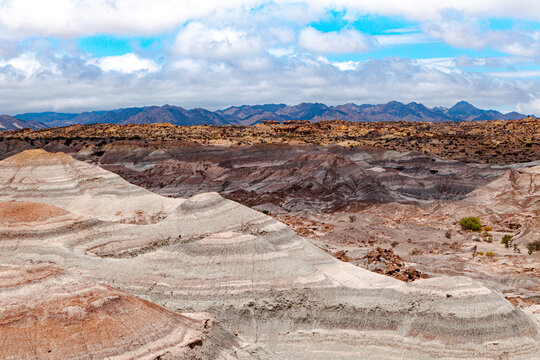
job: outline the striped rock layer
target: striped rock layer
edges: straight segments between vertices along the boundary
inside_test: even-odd
[[[208,312],[243,337],[286,359],[375,359],[488,358],[540,359],[540,333],[537,321],[504,299],[502,295],[466,277],[440,277],[405,283],[338,261],[269,216],[224,199],[216,193],[201,194],[185,200],[168,199],[142,190],[103,170],[61,155],[29,151],[0,162],[0,214],[10,212],[9,221],[0,221],[0,262],[21,261],[44,261],[143,298],[172,311]],[[33,206],[48,216],[16,217],[14,208]],[[145,213],[137,218],[137,208]]]
[[[90,280],[71,275],[55,266],[43,263],[0,264],[0,332],[2,339],[0,358],[5,359],[206,359],[248,359],[252,358],[267,359],[274,358],[253,347],[249,353],[233,334],[224,330],[207,314],[178,314],[116,289]]]

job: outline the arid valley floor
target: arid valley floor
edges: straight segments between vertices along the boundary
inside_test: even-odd
[[[540,119],[528,118],[522,120],[451,123],[349,123],[340,121],[268,123],[253,126],[93,125],[0,132],[0,359],[540,359]],[[478,231],[465,230],[458,222],[468,216],[478,217],[483,227]]]

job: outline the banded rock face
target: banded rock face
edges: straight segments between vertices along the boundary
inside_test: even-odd
[[[129,183],[121,178],[98,167],[76,160],[64,153],[49,153],[41,149],[25,151],[0,162],[0,200],[25,200],[59,206],[73,213],[101,220],[112,221],[146,223],[159,221],[166,213],[180,204],[181,200],[162,197]]]
[[[465,206],[472,204],[481,205],[486,209],[482,212],[489,212],[491,218],[500,218],[499,222],[511,227],[516,228],[517,232],[513,239],[517,242],[524,244],[540,239],[540,166],[534,166],[529,168],[514,169],[506,171],[501,177],[479,188],[472,192],[465,198],[463,202]]]
[[[111,287],[78,277],[73,276],[50,264],[21,263],[0,265],[0,332],[2,336],[1,359],[196,359],[247,359],[251,358],[272,359],[253,345],[249,354],[237,337],[221,328],[209,314],[183,314],[175,313]]]
[[[499,212],[540,211],[540,166],[534,166],[529,168],[516,169],[506,171],[502,176],[470,193],[465,200],[485,205],[491,209]]]
[[[79,159],[92,160],[132,182],[162,195],[188,197],[203,192],[215,191],[228,198],[252,207],[265,208],[274,213],[285,211],[302,211],[321,212],[332,211],[360,202],[427,201],[447,199],[459,199],[476,188],[502,174],[504,170],[486,167],[476,167],[457,162],[431,158],[419,152],[402,153],[366,147],[348,148],[336,146],[288,145],[271,144],[235,147],[219,146],[191,146],[163,143],[135,144],[131,142],[115,142],[92,149],[81,149],[73,155]],[[60,147],[52,150],[62,151]],[[95,153],[103,155],[96,158]]]
[[[88,194],[80,190],[68,192],[69,202],[62,198],[58,179],[42,177],[41,182],[27,182],[26,178],[37,178],[33,171],[41,166],[17,166],[14,182],[3,176],[0,188],[6,199],[30,199],[32,193],[39,194],[34,201],[49,204],[55,203],[66,211],[33,227],[0,223],[0,262],[15,258],[37,261],[47,261],[154,302],[170,310],[209,312],[245,338],[290,359],[420,358],[496,358],[504,354],[517,359],[540,359],[538,324],[528,315],[508,302],[499,294],[468,278],[460,277],[443,277],[420,280],[407,284],[336,260],[293,232],[290,228],[259,212],[225,199],[215,193],[201,194],[164,209],[164,217],[151,223],[141,224],[107,220],[106,216],[96,216],[95,211],[84,212],[70,205]],[[131,186],[103,170],[92,170],[89,165],[71,160],[74,168],[89,168],[85,171],[103,174],[100,183],[122,184],[100,189],[96,197],[112,193],[118,187],[115,211],[128,213],[129,209],[144,207],[146,200],[139,189],[130,197]],[[76,183],[80,178],[69,172],[70,178],[64,177],[63,184]],[[9,170],[14,159],[8,159],[0,163],[1,168]],[[150,194],[157,203],[167,203],[169,199]],[[58,185],[58,191],[40,191],[52,184]],[[22,197],[16,192],[25,184]],[[24,178],[17,178],[20,173],[27,174]]]

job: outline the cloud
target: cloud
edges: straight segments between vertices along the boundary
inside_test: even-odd
[[[291,47],[275,47],[277,48],[272,48],[268,49],[268,53],[273,56],[278,57],[280,57],[294,54],[295,52],[295,48]]]
[[[350,102],[363,103],[382,103],[392,99],[406,102],[419,101],[431,106],[439,105],[450,106],[458,100],[466,99],[479,106],[495,108],[513,108],[518,103],[530,103],[530,108],[536,105],[528,100],[540,91],[540,86],[536,80],[524,79],[519,81],[460,71],[444,72],[413,60],[395,58],[346,63],[333,63],[321,58],[296,55],[278,58],[270,56],[249,58],[245,64],[199,60],[179,60],[175,63],[163,66],[159,71],[123,72],[114,70],[108,71],[88,62],[69,57],[56,57],[53,64],[60,74],[45,72],[38,76],[16,78],[0,70],[0,112],[13,114],[29,111],[78,111],[161,104],[168,103],[188,107],[222,108],[231,105],[250,103],[285,102],[293,104],[305,101],[317,101],[333,104]]]
[[[93,0],[5,0],[0,3],[0,29],[3,37],[24,37],[33,35],[71,37],[101,33],[148,35],[171,31],[189,21],[195,21],[221,14],[243,14],[237,20],[245,21],[246,15],[255,16],[262,14],[270,18],[306,24],[317,19],[329,9],[346,9],[348,18],[353,18],[357,15],[372,13],[391,16],[401,16],[419,21],[436,19],[439,13],[447,9],[459,9],[467,16],[475,17],[479,16],[510,17],[534,20],[540,20],[540,8],[534,0],[440,0],[436,1],[414,0],[389,0],[385,1],[363,0],[335,0],[331,2],[320,0],[303,1],[291,0],[264,1],[258,0],[207,0],[203,1],[187,0]]]
[[[98,67],[103,71],[113,71],[126,74],[137,72],[155,72],[160,70],[160,66],[150,59],[139,58],[135,53],[128,53],[123,55],[103,57],[89,60],[88,64],[96,65]]]
[[[433,42],[433,40],[425,34],[420,32],[404,32],[406,33],[396,34],[378,35],[374,37],[378,44],[382,46],[388,46],[410,44],[419,44]]]
[[[446,10],[441,13],[438,19],[425,22],[423,25],[424,32],[433,38],[442,40],[454,47],[479,50],[485,48],[491,48],[512,55],[526,57],[536,57],[540,55],[540,44],[536,38],[536,32],[530,32],[511,29],[506,31],[496,30],[483,30],[477,18],[467,18],[462,11],[452,10]]]
[[[13,58],[6,60],[0,61],[0,67],[10,67],[15,71],[19,72],[25,76],[29,76],[33,75],[39,71],[43,69],[42,64],[36,59],[35,54],[31,54],[25,53]]]
[[[213,108],[246,103],[320,101],[332,104],[348,102],[422,101],[429,105],[450,105],[457,100],[465,98],[480,106],[511,109],[517,104],[528,109],[539,108],[540,81],[528,76],[537,73],[538,65],[532,61],[540,56],[540,33],[519,28],[502,31],[490,29],[483,21],[488,17],[540,20],[540,7],[530,0],[466,0],[389,0],[385,1],[363,0],[304,1],[292,0],[206,0],[153,0],[0,0],[0,113],[48,110],[85,110],[170,103],[190,107],[200,106]],[[92,58],[79,50],[76,38],[93,34],[116,35],[127,38],[140,36],[160,39],[157,49],[133,47],[127,55]],[[426,46],[410,52],[391,52],[394,48],[411,49],[410,44],[425,44],[433,41],[447,43],[459,49],[493,49],[509,55],[495,58],[453,57],[430,59],[404,59],[411,54],[421,53]],[[368,35],[354,29],[352,23],[368,13],[412,20],[412,27]],[[341,31],[322,32],[309,25],[325,17],[331,9],[343,12],[345,26]],[[397,56],[378,60],[356,61],[371,55],[354,56],[371,51]],[[485,72],[470,72],[472,67]]]
[[[189,20],[203,18],[221,11],[243,7],[256,1],[242,0],[217,1],[171,0],[156,0],[149,2],[145,0],[7,0],[0,2],[0,28],[3,33],[0,37],[20,38],[33,35],[48,36],[71,37],[103,33],[148,35],[171,31]]]
[[[535,114],[537,117],[539,113],[540,115],[540,97],[531,94],[528,100],[526,101],[521,102],[517,104],[517,111],[521,113],[529,115],[530,114]]]
[[[352,19],[358,16],[369,13],[390,16],[398,16],[413,20],[421,21],[437,19],[440,13],[450,9],[455,9],[461,11],[468,17],[481,17],[514,18],[540,21],[540,10],[535,0],[516,0],[512,1],[504,0],[438,0],[434,1],[418,0],[387,0],[383,1],[369,0],[334,0],[330,2],[323,0],[311,0],[308,2],[312,12],[321,11],[330,8],[347,11],[347,18]],[[280,4],[289,4],[295,0],[285,0],[277,2]]]
[[[311,27],[307,27],[300,32],[298,42],[298,46],[302,48],[313,52],[322,54],[337,53],[357,53],[364,52],[370,49],[372,45],[372,41],[365,35],[358,31],[350,29],[345,29],[340,31],[328,32],[321,32]]]
[[[230,27],[220,29],[212,28],[198,22],[194,22],[189,24],[177,34],[176,41],[174,45],[174,51],[183,56],[197,58],[203,58],[226,59],[241,57],[261,53],[264,49],[262,39],[256,35]]]

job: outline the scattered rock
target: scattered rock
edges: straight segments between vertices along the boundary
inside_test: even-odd
[[[376,249],[369,252],[362,258],[364,267],[371,271],[393,277],[399,280],[407,282],[413,281],[420,278],[428,278],[428,275],[417,270],[413,267],[406,267],[402,259],[397,255],[396,255],[392,249],[384,249],[378,246]]]

